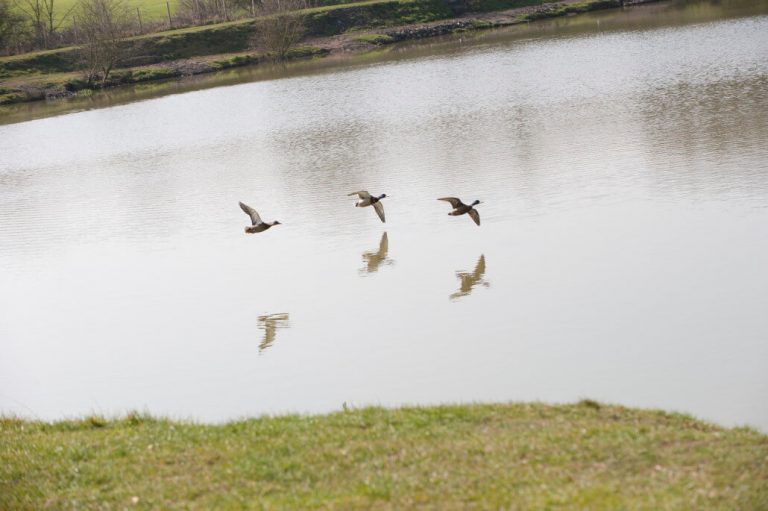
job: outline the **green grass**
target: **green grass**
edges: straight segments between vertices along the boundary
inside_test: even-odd
[[[351,31],[397,26],[452,18],[458,13],[466,10],[485,11],[491,8],[510,8],[545,3],[545,0],[460,0],[461,8],[441,0],[370,0],[312,8],[300,12],[304,17],[309,36],[329,36]],[[141,35],[125,39],[123,45],[134,54],[152,58],[157,62],[247,50],[254,32],[254,20],[246,19],[211,25],[196,26]],[[67,47],[0,58],[0,80],[32,72],[63,72],[75,70],[78,66],[77,47]],[[583,9],[588,9],[591,4],[611,4],[614,0],[590,0]],[[563,9],[554,8],[542,16],[551,16]],[[384,39],[380,38],[375,44],[385,43]],[[484,28],[480,21],[475,28]]]
[[[167,30],[126,38],[125,42],[137,44],[146,43],[155,46],[168,46],[168,42],[184,48],[183,54],[173,57],[183,58],[214,53],[226,53],[246,49],[253,29],[254,19],[242,19],[210,25],[201,25]],[[70,55],[78,49],[73,46],[25,53],[9,56],[0,56],[0,79],[4,78],[4,67],[14,70],[13,76],[19,74],[15,66],[16,62],[33,69],[55,72],[71,70],[75,57]],[[307,15],[326,15],[334,11],[342,11],[378,4],[387,5],[414,4],[417,0],[368,0],[359,2],[348,2],[344,4],[325,6],[298,11]],[[174,53],[175,48],[162,48],[161,53]],[[74,2],[78,0],[66,0]]]
[[[178,67],[172,64],[165,65],[136,66],[131,68],[117,69],[111,73],[105,86],[110,87],[121,85],[137,84],[180,77],[190,74],[200,74],[260,63],[264,60],[263,56],[254,52],[219,53],[207,58],[197,58],[193,69]],[[81,96],[94,92],[87,90],[90,85],[85,81],[82,71],[55,73],[21,72],[0,83],[0,115],[3,115],[2,106],[45,98],[46,93],[60,94],[65,93],[74,93]],[[295,47],[289,50],[286,56],[288,60],[313,58],[327,55],[327,49],[304,45]]]
[[[131,7],[133,12],[137,8],[141,11],[142,22],[150,22],[167,20],[167,9],[165,0],[125,0],[127,5]],[[179,0],[169,0],[171,14],[174,15],[179,5]],[[78,1],[76,0],[62,0],[65,1]]]
[[[130,12],[132,16],[136,16],[136,8],[140,10],[142,23],[167,20],[167,13],[166,0],[124,0],[126,6],[130,7]],[[72,25],[72,16],[76,13],[77,5],[80,0],[55,0],[54,5],[54,11],[56,19],[61,21],[61,26],[65,28]],[[171,14],[174,15],[179,5],[179,0],[168,0],[170,4]]]
[[[137,18],[133,21],[138,21],[136,10],[138,8],[141,14],[141,19],[143,23],[157,22],[166,22],[168,18],[166,0],[124,0],[125,5],[129,7],[130,14]],[[60,25],[65,28],[71,26],[73,14],[76,14],[77,5],[80,0],[55,0],[55,15],[58,20],[65,18]],[[323,9],[329,7],[334,8],[343,4],[352,5],[359,5],[367,3],[371,1],[389,1],[387,0],[369,0],[365,1],[345,0],[320,0],[317,4],[324,4],[319,7],[313,8],[311,10]],[[168,0],[170,5],[170,10],[172,17],[175,16],[180,5],[180,0]],[[211,25],[202,25],[203,28]]]
[[[217,426],[166,421],[134,414],[117,421],[98,417],[50,424],[7,418],[0,420],[0,509],[348,509],[586,509],[595,510],[644,509],[653,510],[768,509],[768,437],[746,428],[724,429],[677,414],[636,410],[587,402],[575,405],[557,406],[530,404],[450,406],[388,410],[370,407],[322,416],[290,416],[245,420]]]

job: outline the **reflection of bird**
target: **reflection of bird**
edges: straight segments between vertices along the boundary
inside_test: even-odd
[[[381,237],[378,250],[377,252],[364,252],[362,255],[363,260],[366,264],[366,267],[360,270],[361,273],[373,273],[377,271],[382,264],[391,264],[394,262],[387,257],[388,251],[388,237],[387,232],[384,232]]]
[[[278,328],[284,328],[290,326],[286,323],[289,318],[289,313],[278,313],[260,316],[258,317],[259,327],[260,328],[265,330],[264,338],[259,346],[259,352],[261,352],[272,345],[276,337],[276,332]]]
[[[468,205],[461,202],[461,200],[455,197],[446,197],[444,198],[439,198],[438,200],[446,201],[450,203],[453,208],[453,211],[449,212],[448,215],[457,216],[467,213],[478,226],[480,225],[480,219],[479,212],[473,208],[475,205],[480,204],[480,200],[475,200],[472,204]]]
[[[460,290],[450,295],[450,299],[455,299],[469,294],[475,285],[480,284],[486,287],[490,287],[490,284],[482,279],[486,269],[486,264],[484,255],[481,255],[477,262],[473,272],[472,273],[464,272],[456,272],[456,276],[460,279]]]
[[[279,225],[281,223],[276,220],[272,223],[264,222],[261,219],[257,211],[251,207],[239,201],[240,208],[250,217],[253,225],[245,227],[245,233],[258,233],[266,230],[275,225]]]
[[[356,207],[365,207],[373,205],[374,208],[381,221],[385,223],[385,215],[383,206],[380,199],[386,198],[386,194],[382,194],[377,197],[372,196],[366,191],[359,191],[357,192],[353,192],[347,195],[358,195],[359,199],[355,204]]]

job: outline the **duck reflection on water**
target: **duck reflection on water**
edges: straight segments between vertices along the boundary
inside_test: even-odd
[[[483,279],[486,269],[486,265],[485,256],[481,254],[472,272],[465,272],[457,271],[456,275],[460,280],[460,289],[450,295],[449,299],[454,300],[463,296],[470,294],[473,288],[478,285],[481,285],[485,287],[490,287],[490,283]]]
[[[362,254],[363,261],[366,265],[358,271],[362,274],[375,273],[383,265],[389,265],[394,264],[394,261],[388,257],[388,236],[386,231],[382,234],[377,252],[367,251]]]
[[[279,328],[286,328],[290,326],[288,322],[289,318],[289,313],[276,313],[259,316],[258,319],[259,328],[265,331],[263,339],[259,346],[259,352],[262,352],[273,344],[275,340],[278,327]]]

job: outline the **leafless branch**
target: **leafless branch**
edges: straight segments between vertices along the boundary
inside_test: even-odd
[[[256,34],[253,41],[255,46],[268,56],[277,60],[283,60],[291,48],[300,41],[306,32],[305,17],[302,11],[310,6],[306,0],[262,0],[257,12],[259,17],[256,23]]]
[[[106,82],[110,73],[126,56],[125,46],[121,44],[121,40],[128,34],[131,28],[131,20],[127,6],[120,0],[81,0],[78,11],[78,31],[83,43],[82,48],[82,56],[83,66],[87,81],[92,84],[99,78],[103,87]]]

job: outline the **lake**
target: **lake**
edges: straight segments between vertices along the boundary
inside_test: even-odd
[[[9,113],[0,126],[0,412],[49,420],[95,413],[110,415],[137,410],[170,417],[215,422],[262,414],[333,411],[348,406],[504,401],[572,402],[581,398],[688,413],[727,426],[747,424],[768,432],[768,1],[666,2],[394,47],[380,53],[176,82],[145,95],[132,88],[73,102],[24,106]],[[480,199],[481,227],[465,216],[448,217],[449,206],[436,198],[455,195],[466,201]],[[238,200],[254,206],[265,220],[283,222],[264,233],[247,236]],[[359,190],[385,194],[386,225],[346,194]]]

